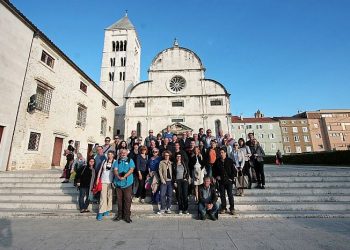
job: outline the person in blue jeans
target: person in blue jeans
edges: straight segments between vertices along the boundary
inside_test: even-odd
[[[92,157],[89,161],[88,166],[84,165],[82,168],[78,169],[76,176],[77,186],[79,190],[79,204],[80,212],[82,213],[86,213],[91,211],[88,210],[89,202],[89,194],[90,184],[92,176],[92,172],[94,167],[95,161]]]
[[[154,178],[158,178],[159,166],[161,159],[161,158],[159,155],[159,149],[155,148],[152,150],[152,154],[154,154],[150,157],[149,158],[147,162],[147,166],[150,177]],[[152,197],[151,203],[154,204],[158,204],[160,200],[159,188],[155,188],[157,189],[153,192],[152,193]]]
[[[211,185],[211,178],[208,176],[204,178],[204,180],[203,185],[200,187],[199,194],[198,211],[199,209],[199,219],[204,220],[207,218],[207,214],[211,220],[215,221],[216,219],[216,215],[219,209],[219,205],[217,203],[217,198],[218,200],[214,186]]]
[[[159,175],[161,183],[160,187],[161,205],[160,210],[157,214],[164,214],[164,212],[168,214],[172,213],[171,212],[171,207],[173,191],[173,185],[172,180],[173,182],[172,169],[172,161],[171,163],[170,158],[171,154],[170,151],[167,150],[163,152],[163,160],[160,162],[159,167]]]

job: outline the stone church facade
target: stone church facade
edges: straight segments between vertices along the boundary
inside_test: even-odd
[[[217,132],[222,129],[224,133],[231,133],[230,95],[222,84],[214,80],[205,78],[205,68],[199,56],[192,50],[180,47],[176,39],[173,46],[160,52],[153,60],[148,71],[148,80],[139,82],[140,68],[140,55],[141,49],[135,28],[126,16],[105,30],[105,40],[101,70],[101,86],[120,105],[117,109],[115,131],[125,137],[129,136],[132,130],[136,130],[138,135],[144,137],[148,135],[148,130],[153,129],[156,133],[160,132],[170,125],[174,131],[193,131],[197,132],[199,128],[210,129]],[[114,46],[119,43],[118,49]]]

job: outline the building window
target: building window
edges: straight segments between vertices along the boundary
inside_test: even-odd
[[[312,150],[311,146],[306,146],[306,152],[311,152]]]
[[[273,133],[272,132],[269,136],[270,139],[275,139],[275,134]]]
[[[290,137],[286,136],[284,138],[283,136],[284,142],[289,142],[289,138]]]
[[[260,143],[260,145],[263,149],[264,151],[265,149],[265,143]]]
[[[244,133],[241,133],[241,137],[239,138],[244,138],[245,140],[246,136]]]
[[[109,81],[114,81],[114,72],[110,72],[109,75]]]
[[[116,50],[116,46],[115,41],[112,41],[112,51],[115,51]]]
[[[310,140],[309,136],[304,136],[304,140],[305,142],[309,142]]]
[[[283,133],[287,133],[288,132],[288,128],[286,127],[282,127],[282,129]]]
[[[107,119],[105,118],[101,118],[101,123],[100,134],[104,136],[106,136],[107,123]]]
[[[256,129],[262,129],[264,127],[260,124],[258,124],[257,126],[256,124]]]
[[[211,100],[210,103],[211,106],[222,106],[223,104],[222,99],[214,99],[216,100]]]
[[[321,134],[316,134],[316,136],[315,134],[316,138],[320,139],[321,138]]]
[[[294,133],[298,133],[298,127],[293,127],[293,131]]]
[[[125,72],[123,72],[123,81],[125,81]]]
[[[123,45],[123,41],[120,41],[119,44],[119,50],[122,51],[123,51],[124,46]]]
[[[264,138],[264,134],[259,134],[259,138],[262,139]]]
[[[135,102],[134,107],[137,108],[144,108],[145,106],[145,102],[141,101],[137,101],[139,102]]]
[[[140,137],[141,135],[141,122],[138,122],[136,127],[137,137]]]
[[[293,124],[295,124],[295,121],[293,120],[290,122]]]
[[[183,90],[186,86],[186,80],[181,76],[175,76],[170,80],[169,87],[170,91],[174,93],[178,93]]]
[[[87,112],[87,108],[86,107],[82,105],[78,105],[78,109],[76,125],[77,125],[81,127],[85,127],[86,123]]]
[[[119,41],[116,41],[115,44],[115,51],[119,51]]]
[[[119,80],[122,81],[122,72],[119,72]]]
[[[110,58],[110,62],[112,67],[116,66],[115,65],[115,58]]]
[[[87,93],[87,85],[82,82],[80,82],[80,90],[84,92],[85,93]]]
[[[302,151],[300,146],[296,146],[295,149],[296,147],[296,153],[301,153]]]
[[[121,57],[121,66],[126,66],[126,57]]]
[[[300,139],[298,135],[297,135],[295,136],[294,137],[294,141],[296,142],[300,142]]]
[[[48,53],[43,50],[42,53],[41,57],[41,61],[45,63],[47,65],[52,68],[54,67],[54,61],[55,61],[53,57],[51,57]]]
[[[218,135],[221,130],[222,132],[222,128],[221,121],[220,120],[216,120],[215,123],[215,133]]]
[[[28,150],[31,151],[37,151],[39,150],[39,146],[41,134],[40,133],[32,132],[30,134],[28,146]]]
[[[107,104],[107,101],[103,99],[102,102],[102,107],[105,108],[106,108]]]
[[[49,89],[43,86],[38,84],[37,86],[36,95],[36,109],[41,111],[45,113],[49,113],[50,109],[51,102],[52,96],[52,89]]]
[[[302,131],[305,133],[309,132],[308,131],[308,128],[306,127],[302,127]]]
[[[184,107],[184,102],[182,101],[173,101],[172,103],[172,107]]]
[[[285,149],[286,154],[287,153],[291,153],[291,147],[290,146],[286,146]]]
[[[182,118],[174,118],[172,119],[171,120],[172,123],[184,122],[184,119]]]
[[[318,145],[319,149],[323,149],[324,148],[322,144]]]
[[[237,129],[238,127],[239,131],[240,129],[244,129],[244,125],[238,125]]]
[[[125,52],[127,47],[127,42],[128,41],[124,40],[124,47],[123,48]]]
[[[271,150],[275,150],[276,148],[276,144],[275,143],[271,143]]]
[[[302,120],[301,123],[302,124],[306,124],[306,121]]]
[[[252,129],[252,125],[246,125],[246,129]]]
[[[331,130],[331,126],[329,125],[327,125],[327,130],[330,131]]]
[[[281,123],[282,124],[286,124],[286,121],[282,120]]]

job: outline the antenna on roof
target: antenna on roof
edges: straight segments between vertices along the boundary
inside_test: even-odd
[[[128,15],[128,10],[125,10],[125,17],[129,16]]]

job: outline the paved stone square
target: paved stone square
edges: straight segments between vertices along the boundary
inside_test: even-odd
[[[232,219],[224,218],[216,222],[208,221],[200,221],[192,219],[177,219],[173,218],[151,219],[136,218],[131,225],[124,222],[113,222],[110,218],[99,223],[92,219],[40,219],[0,219],[0,249],[38,249],[42,250],[67,249],[131,249],[135,250],[144,249],[276,249],[349,249],[350,239],[350,219],[336,218],[328,218],[316,219],[312,218],[294,219]]]

